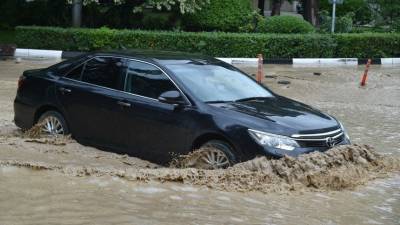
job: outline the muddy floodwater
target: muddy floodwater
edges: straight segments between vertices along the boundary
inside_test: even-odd
[[[291,65],[264,65],[264,83],[274,92],[303,102],[330,114],[342,121],[347,129],[353,142],[360,145],[350,148],[337,149],[330,153],[334,159],[318,154],[303,157],[298,160],[305,163],[321,160],[307,168],[313,176],[302,179],[307,170],[303,166],[303,173],[298,175],[295,171],[285,176],[267,173],[265,168],[295,168],[300,163],[287,159],[271,163],[260,160],[242,164],[225,171],[201,171],[190,169],[178,169],[164,168],[146,161],[124,155],[114,154],[83,146],[70,139],[60,139],[32,138],[18,130],[13,123],[13,99],[15,95],[18,77],[24,70],[46,67],[57,62],[46,60],[23,60],[19,64],[9,60],[0,62],[0,224],[213,224],[400,224],[400,173],[395,170],[388,171],[388,162],[400,158],[400,66],[371,66],[366,88],[360,88],[359,83],[364,66],[313,67],[309,66],[295,67]],[[236,65],[251,75],[257,71],[255,66]],[[270,186],[256,183],[263,179],[271,182]],[[315,173],[315,165],[322,169]],[[264,166],[253,167],[257,163]],[[315,179],[313,184],[309,179]]]

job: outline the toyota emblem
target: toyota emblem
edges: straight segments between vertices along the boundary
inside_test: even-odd
[[[328,147],[333,147],[335,144],[335,142],[333,138],[332,137],[328,137],[327,139],[326,137],[326,143]]]

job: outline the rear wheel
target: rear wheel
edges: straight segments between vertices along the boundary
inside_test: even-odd
[[[69,130],[66,124],[66,122],[64,118],[59,112],[53,111],[47,111],[39,118],[38,123],[41,128],[41,132],[44,134],[53,135],[65,135],[69,134]]]
[[[196,166],[194,167],[205,169],[223,169],[233,165],[235,162],[235,156],[233,152],[232,147],[227,143],[223,141],[217,140],[211,140],[202,145],[199,151],[199,157],[197,157]]]

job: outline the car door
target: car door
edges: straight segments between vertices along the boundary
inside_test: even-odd
[[[149,63],[133,60],[127,60],[127,74],[125,87],[125,91],[129,93],[124,100],[130,104],[130,107],[126,107],[123,115],[125,135],[125,143],[132,149],[139,150],[141,157],[163,163],[169,161],[172,155],[181,153],[190,150],[187,137],[191,111],[189,106],[177,107],[173,105],[159,102],[157,99],[162,92],[174,90],[179,90],[166,74],[157,67]]]
[[[94,57],[70,72],[64,77],[59,80],[58,87],[58,97],[67,115],[67,119],[71,128],[72,134],[79,139],[96,143],[94,144],[119,147],[121,141],[121,126],[119,116],[121,109],[120,102],[126,74],[126,68],[122,59],[111,57]]]

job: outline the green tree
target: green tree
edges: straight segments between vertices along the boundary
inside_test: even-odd
[[[390,25],[396,22],[400,19],[400,1],[398,0],[368,0],[369,5],[370,4],[371,8],[374,13],[376,22],[379,24],[384,25]]]
[[[320,0],[299,0],[302,5],[304,10],[303,11],[303,15],[304,19],[311,23],[312,25],[317,26],[319,25],[318,20],[319,4]],[[271,16],[281,15],[281,8],[282,4],[285,0],[276,0],[272,0],[272,7]],[[260,14],[263,15],[263,11],[265,3],[265,0],[259,0],[258,3],[258,7],[260,10]],[[293,3],[293,0],[286,0],[290,3]]]
[[[351,12],[354,16],[352,18],[355,24],[367,24],[371,22],[373,20],[371,10],[370,4],[365,0],[345,0],[342,4],[338,4],[336,10],[336,16],[338,17],[342,17],[350,14]],[[328,0],[322,0],[320,4],[320,11],[324,11],[331,12],[332,10],[332,4],[329,3]]]
[[[281,11],[281,7],[283,2],[283,0],[273,0],[272,3],[271,16],[275,16],[280,15]]]
[[[285,0],[272,0],[272,5],[271,16],[280,15],[281,9],[282,4]],[[265,0],[258,0],[258,7],[260,11],[260,14],[264,16]],[[291,3],[294,1],[292,0],[287,0],[287,1]]]
[[[189,13],[193,13],[197,11],[197,10],[201,10],[202,7],[210,2],[210,0],[146,0],[142,1],[138,0],[137,2],[141,3],[140,5],[134,8],[134,12],[138,12],[143,10],[146,7],[153,7],[159,10],[165,9],[170,10],[177,7],[182,14]],[[114,3],[115,4],[121,4],[129,0],[81,0],[83,4],[98,3],[105,2],[105,1],[109,2],[110,1]],[[69,3],[72,3],[73,0],[68,0]]]
[[[197,11],[201,10],[202,7],[210,2],[210,0],[136,0],[138,3],[138,5],[132,9],[134,13],[144,11],[142,10],[149,7],[154,8],[158,10],[164,10],[162,9],[171,10],[176,9],[182,14],[193,13]],[[80,26],[81,23],[82,5],[85,5],[94,3],[98,4],[104,2],[111,3],[119,5],[132,0],[67,0],[69,4],[73,4],[73,26]]]
[[[319,8],[320,0],[302,0],[300,1],[302,4],[304,9],[303,14],[304,19],[310,23],[314,26],[319,26],[319,22],[318,18],[319,12]]]

